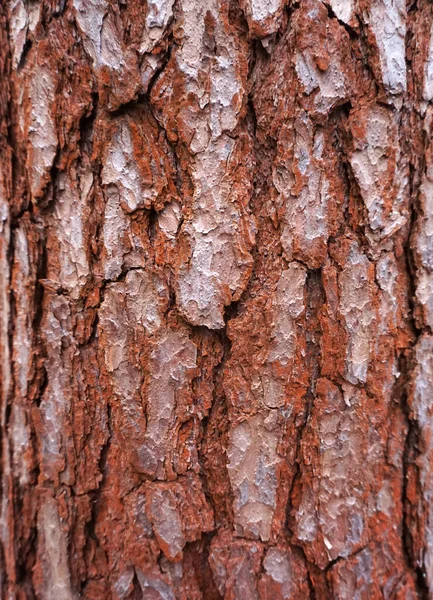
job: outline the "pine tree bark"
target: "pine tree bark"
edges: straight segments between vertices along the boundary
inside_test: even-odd
[[[135,599],[324,600],[433,598],[433,5],[426,0],[243,0],[8,0],[0,5],[0,222],[1,476],[0,497],[1,597],[10,600]]]

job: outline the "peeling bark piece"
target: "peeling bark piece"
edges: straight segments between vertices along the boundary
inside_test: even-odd
[[[420,521],[420,529],[422,537],[420,552],[416,559],[418,564],[426,574],[426,581],[430,594],[433,594],[433,474],[431,468],[433,457],[433,410],[431,401],[433,390],[433,336],[424,333],[419,339],[415,347],[415,366],[413,374],[412,388],[409,400],[413,417],[417,424],[420,434],[420,449],[421,453],[417,462],[420,475],[419,475],[421,490],[417,517]]]
[[[76,18],[78,26],[85,35],[84,42],[85,49],[90,55],[97,66],[105,65],[113,69],[119,69],[121,68],[124,55],[112,14],[109,13],[110,4],[105,0],[91,0],[87,3],[82,0],[74,0],[73,5],[76,12]]]
[[[180,481],[168,483],[156,483],[148,484],[146,491],[146,512],[161,550],[170,561],[177,562],[182,560],[184,547],[187,542],[191,542],[200,538],[203,532],[212,531],[214,523],[212,510],[203,492],[199,478],[194,475],[190,475]]]
[[[235,600],[243,598],[254,600],[259,600],[257,585],[257,576],[260,571],[264,549],[262,543],[236,539],[231,532],[221,529],[212,541],[209,556],[209,561],[213,574],[214,580],[222,597]]]
[[[133,581],[135,574],[135,570],[131,567],[123,572],[115,582],[113,587],[114,591],[118,598],[122,600],[130,595],[134,590],[133,585]]]
[[[382,398],[384,403],[388,404],[395,393],[396,379],[400,378],[400,371],[394,347],[396,343],[403,346],[409,343],[410,336],[404,316],[410,312],[404,290],[405,286],[404,276],[401,267],[392,252],[382,254],[376,264],[376,281],[378,285],[377,296],[377,315],[376,328],[377,334],[372,347],[372,354],[374,358],[371,363],[368,376],[368,389]]]
[[[146,190],[143,185],[134,155],[134,150],[130,127],[127,119],[124,119],[119,122],[110,144],[107,150],[107,154],[101,174],[102,182],[106,186],[111,185],[115,187],[120,198],[121,203],[125,205],[125,209],[131,212],[142,206],[150,207],[151,198],[146,197]],[[148,195],[154,193],[151,187],[147,191]]]
[[[10,307],[9,284],[10,286],[11,267],[8,261],[8,257],[10,238],[9,206],[7,201],[5,185],[3,180],[6,173],[6,168],[4,168],[4,175],[0,175],[0,351],[3,358],[1,366],[1,394],[2,416],[7,404],[7,400],[9,396],[11,381],[10,356],[9,327]],[[1,418],[3,422],[3,416]]]
[[[17,68],[21,58],[27,38],[28,22],[28,15],[23,0],[15,0],[11,3],[10,10],[10,35],[12,40],[13,50],[13,64],[14,68]]]
[[[169,301],[169,293],[168,288],[161,274],[143,270],[133,270],[127,273],[125,280],[125,285],[124,296],[126,300],[127,311],[136,322],[144,327],[148,335],[155,334],[164,322],[164,313],[167,309]]]
[[[418,596],[413,578],[409,575],[400,571],[396,562],[396,550],[385,542],[376,546],[371,544],[347,560],[339,561],[332,567],[329,578],[332,583],[333,592],[335,600],[351,600],[355,598],[395,598],[399,600],[415,600]]]
[[[407,217],[407,194],[409,179],[409,166],[402,161],[397,123],[393,111],[378,105],[367,105],[352,112],[350,119],[353,138],[354,148],[350,158],[350,162],[364,202],[367,210],[369,225],[373,233],[372,240],[379,241],[392,235],[405,224]]]
[[[281,460],[277,453],[277,447],[281,433],[272,427],[272,417],[271,413],[266,417],[262,415],[257,415],[246,420],[231,429],[229,437],[229,446],[227,451],[228,461],[227,467],[235,499],[233,508],[234,512],[235,530],[238,535],[268,541],[271,535],[272,520],[276,506],[277,478],[278,465]]]
[[[204,6],[194,0],[183,0],[178,6],[182,28],[177,31],[178,45],[166,68],[152,90],[151,98],[159,112],[159,117],[165,125],[169,139],[175,141],[179,139],[184,142],[192,153],[204,152],[211,141],[215,142],[223,133],[228,133],[234,130],[238,123],[244,106],[247,64],[244,41],[240,40],[228,19],[228,5],[221,0],[212,0]],[[171,85],[174,79],[177,86]]]
[[[214,597],[213,591],[214,589],[213,582],[208,579],[208,568],[205,573],[196,572],[194,560],[195,560],[195,551],[186,553],[182,561],[174,563],[162,556],[160,562],[162,572],[168,575],[169,578],[177,597],[187,598],[193,600],[202,600],[204,594],[207,594],[210,599]],[[200,546],[200,541],[195,545]],[[202,589],[206,590],[203,594]]]
[[[432,251],[433,237],[433,167],[430,152],[427,159],[427,168],[421,183],[419,198],[420,209],[417,219],[412,243],[417,270],[416,277],[417,282],[416,291],[416,298],[420,306],[422,314],[421,316],[422,324],[433,327],[433,255]]]
[[[345,370],[347,343],[347,332],[344,331],[344,326],[340,321],[338,309],[339,292],[338,285],[338,271],[337,266],[333,264],[328,260],[322,269],[322,279],[324,292],[326,300],[323,307],[323,311],[320,319],[322,334],[320,341],[320,348],[321,352],[320,359],[321,372],[322,376],[331,379],[337,374],[344,377]]]
[[[165,208],[159,213],[158,218],[158,224],[160,228],[164,233],[170,240],[174,240],[176,236],[179,226],[181,219],[181,209],[180,205],[176,202],[172,202],[165,206]]]
[[[146,421],[141,396],[141,389],[144,379],[142,357],[133,348],[146,342],[146,334],[154,334],[162,324],[163,313],[168,301],[166,286],[158,275],[141,270],[128,272],[124,282],[115,283],[108,286],[99,313],[99,324],[103,343],[105,363],[111,386],[116,398],[120,401],[120,408],[124,439],[127,444],[129,459],[137,470],[143,469],[142,453],[145,442]]]
[[[179,308],[190,323],[216,329],[224,326],[223,312],[225,306],[238,299],[245,287],[252,265],[250,250],[254,242],[254,224],[248,210],[250,190],[250,161],[244,160],[251,150],[247,134],[229,135],[238,125],[244,111],[247,65],[240,41],[228,19],[228,5],[220,0],[213,0],[204,7],[196,3],[186,0],[178,4],[183,27],[178,33],[179,43],[168,65],[152,90],[151,98],[158,111],[158,118],[166,129],[169,139],[187,147],[188,155],[179,146],[178,151],[193,186],[193,207],[179,235],[181,248],[177,273],[177,295]],[[169,83],[175,78],[176,89]]]
[[[296,320],[304,313],[305,307],[305,287],[307,272],[303,266],[295,262],[291,262],[288,269],[282,272],[276,288],[275,300],[273,304],[274,320],[268,359],[270,361],[277,361],[282,365],[287,365],[294,356],[296,349]]]
[[[10,342],[10,320],[12,312],[10,290],[12,266],[9,259],[9,254],[11,237],[9,195],[9,187],[11,179],[11,152],[3,150],[2,154],[3,162],[3,167],[0,171],[0,321],[0,353],[2,358],[0,368],[1,379],[0,392],[0,423],[2,428],[6,426],[8,402],[11,394],[13,382]],[[15,553],[14,547],[15,541],[13,522],[12,488],[13,484],[12,476],[13,470],[12,462],[9,458],[11,450],[11,443],[8,436],[3,436],[1,446],[2,454],[5,458],[3,465],[2,484],[3,489],[0,507],[0,517],[1,521],[0,538],[4,551],[3,569],[6,577],[10,577],[16,572]]]
[[[354,26],[355,22],[355,0],[329,0],[329,5],[331,6],[332,10],[338,19],[348,25]]]
[[[339,179],[333,149],[329,147],[323,131],[314,129],[313,124],[306,113],[301,113],[290,131],[283,126],[278,143],[278,154],[273,169],[273,183],[280,195],[278,203],[284,225],[281,237],[281,242],[288,260],[298,259],[311,268],[319,268],[327,255],[327,238],[335,229],[335,211],[339,197],[342,202],[341,192],[338,188]],[[293,148],[293,156],[290,155],[290,148]]]
[[[357,241],[350,236],[339,239],[338,243],[331,243],[329,247],[331,257],[337,262],[338,267],[326,263],[323,272],[323,281],[327,300],[321,320],[323,329],[323,336],[321,342],[321,351],[322,375],[332,379],[338,373],[353,385],[366,384],[377,365],[374,361],[380,353],[380,348],[372,344],[377,332],[378,314],[378,289],[375,279],[375,266],[361,250]]]
[[[112,280],[119,276],[122,270],[124,263],[124,258],[130,249],[133,242],[128,235],[129,224],[129,220],[122,209],[120,202],[120,196],[116,189],[107,188],[106,195],[107,200],[105,208],[103,230],[104,256],[104,264],[103,271],[105,279]]]
[[[189,385],[195,373],[197,364],[197,349],[194,343],[183,333],[166,331],[154,342],[150,360],[150,376],[147,388],[147,394],[148,404],[146,409],[147,419],[146,432],[139,452],[144,472],[160,479],[165,479],[167,474],[173,470],[170,464],[170,451],[173,446],[176,402],[179,402],[182,395],[189,393]]]
[[[32,455],[30,417],[27,399],[29,383],[32,373],[32,354],[33,338],[31,325],[33,316],[33,296],[35,289],[35,277],[32,267],[33,249],[29,244],[28,236],[32,242],[29,224],[22,223],[15,231],[14,240],[14,263],[12,287],[16,298],[15,310],[16,314],[15,328],[16,334],[12,343],[15,387],[14,401],[12,404],[10,426],[13,445],[13,457],[14,475],[23,487],[30,483],[32,465]],[[7,310],[5,305],[5,314]]]
[[[103,240],[102,263],[100,267],[103,278],[109,281],[114,280],[126,269],[137,268],[143,268],[145,264],[146,251],[149,243],[147,230],[148,216],[141,215],[133,220],[123,209],[121,205],[121,198],[116,187],[109,185],[105,191],[106,203],[103,218],[102,236]]]
[[[246,15],[251,33],[258,37],[264,37],[276,32],[280,28],[282,14],[285,4],[285,0],[243,0],[241,4]]]
[[[108,287],[100,311],[100,325],[104,338],[105,362],[116,397],[120,400],[125,439],[135,470],[160,479],[173,478],[173,467],[171,463],[171,455],[180,423],[176,426],[176,408],[184,403],[191,393],[191,382],[196,374],[197,362],[197,348],[184,330],[173,331],[166,326],[164,314],[168,304],[168,290],[159,276],[135,269],[127,274],[125,281],[112,284]],[[142,346],[145,352],[140,355],[133,349]]]
[[[37,420],[36,428],[39,440],[41,471],[41,480],[50,481],[57,486],[60,482],[71,485],[74,480],[73,463],[74,449],[70,442],[71,438],[71,398],[73,390],[71,385],[72,375],[72,363],[75,347],[72,332],[72,321],[71,308],[68,302],[64,297],[47,290],[46,295],[43,327],[45,342],[47,349],[47,357],[45,361],[48,383],[35,416]]]
[[[284,269],[272,287],[272,291],[268,296],[261,295],[247,305],[248,309],[229,322],[228,335],[232,342],[231,354],[224,373],[228,398],[232,407],[244,411],[289,407],[290,392],[300,383],[297,376],[292,378],[294,364],[297,358],[301,358],[305,342],[303,331],[305,308],[305,283],[307,274],[305,267],[294,261],[290,264],[288,269]]]
[[[29,173],[31,194],[33,199],[40,198],[50,178],[50,171],[53,164],[57,148],[57,136],[54,117],[56,83],[52,75],[52,71],[47,68],[36,66],[35,71],[30,81],[28,91],[29,109],[28,120],[26,126],[26,133],[28,140],[27,166]]]
[[[195,190],[195,194],[192,218],[185,222],[180,234],[184,245],[188,244],[190,249],[185,248],[177,274],[177,298],[179,308],[192,325],[204,325],[214,330],[224,327],[224,307],[239,298],[247,282],[252,266],[252,258],[249,252],[254,240],[254,232],[252,220],[246,208],[249,183],[244,177],[248,177],[248,173],[236,164],[241,151],[249,151],[241,141],[237,142],[230,137],[223,135],[216,142],[211,144],[206,151],[196,155],[192,174]]]
[[[376,280],[382,292],[379,308],[379,312],[381,319],[379,325],[381,333],[386,333],[395,328],[400,324],[401,315],[399,313],[401,306],[397,300],[400,290],[399,280],[400,276],[397,261],[392,253],[386,253],[381,256],[376,265]]]
[[[58,175],[57,198],[53,213],[53,222],[51,226],[51,237],[47,243],[50,250],[48,272],[48,278],[59,283],[73,299],[78,299],[83,288],[87,283],[90,272],[87,251],[88,240],[86,240],[85,225],[90,213],[89,206],[89,196],[93,183],[93,175],[89,168],[80,174],[79,182],[75,171],[70,174],[62,173]]]
[[[260,600],[293,600],[296,598],[308,597],[309,593],[307,578],[307,573],[304,564],[290,547],[280,546],[271,546],[266,550],[262,564],[263,572],[259,582],[259,592]]]
[[[92,59],[94,63],[103,102],[107,103],[109,110],[116,110],[119,106],[132,100],[140,88],[139,72],[135,53],[123,44],[118,20],[112,10],[113,6],[105,0],[73,0],[77,25],[83,36],[83,46]]]
[[[143,573],[142,570],[137,568],[136,572],[139,584],[144,597],[155,598],[163,600],[175,600],[175,597],[173,589],[163,578]]]
[[[174,0],[150,0],[147,4],[147,13],[140,48],[140,53],[151,52],[154,48],[160,42],[164,35],[168,24],[173,15],[173,10]]]
[[[293,577],[292,568],[288,555],[277,548],[272,547],[267,550],[263,562],[264,570],[267,578],[280,585],[280,598],[290,598],[293,587]],[[262,583],[265,578],[263,577],[260,583]]]
[[[406,28],[406,5],[404,0],[370,0],[369,13],[369,26],[374,36],[379,55],[380,73],[380,78],[386,91],[394,95],[403,93],[407,90],[406,71],[406,50],[405,46]]]
[[[159,134],[156,122],[150,115],[142,111],[130,117],[124,117],[112,123],[110,129],[111,138],[105,150],[104,164],[101,175],[102,182],[105,186],[116,189],[123,209],[127,212],[132,212],[142,207],[149,209],[153,206],[158,210],[175,197],[176,193],[173,181],[173,166],[170,162],[170,151],[163,138]]]
[[[371,351],[371,342],[376,314],[373,302],[374,267],[360,250],[356,242],[351,242],[347,247],[346,261],[338,279],[340,292],[339,311],[344,320],[348,337],[346,356],[345,378],[352,384],[366,383]]]
[[[352,74],[347,72],[350,59],[345,60],[349,53],[349,43],[348,34],[336,20],[329,19],[326,8],[322,3],[316,0],[307,0],[301,4],[300,8],[295,13],[292,20],[295,37],[294,63],[297,76],[306,96],[311,96],[311,100],[304,103],[306,108],[310,108],[312,113],[327,114],[333,108],[348,99],[351,89]]]
[[[433,321],[433,299],[433,277],[431,273],[427,271],[422,271],[418,276],[418,280],[416,292],[416,296],[418,301],[422,307],[425,316],[424,320],[430,327]]]
[[[369,483],[367,441],[368,426],[365,411],[366,394],[349,387],[342,394],[339,389],[328,380],[320,379],[317,383],[317,393],[311,416],[301,442],[303,460],[300,501],[294,513],[295,527],[295,538],[303,547],[308,558],[323,569],[332,561],[340,557],[347,557],[361,547],[366,535],[366,517],[364,513],[364,496],[368,491]]]
[[[36,575],[40,594],[48,600],[73,600],[77,597],[73,592],[71,585],[71,579],[68,562],[68,541],[61,524],[56,500],[48,492],[43,495],[38,515],[38,558]]]
[[[18,337],[21,342],[14,344],[17,390],[21,397],[25,398],[27,394],[27,389],[30,377],[31,359],[31,322],[32,306],[31,308],[32,297],[31,292],[35,290],[31,286],[27,289],[28,283],[35,277],[31,272],[31,249],[29,246],[27,235],[27,229],[22,223],[15,233],[15,242],[14,253],[15,263],[13,287],[18,299],[16,308],[17,314],[17,323]]]
[[[101,306],[100,321],[104,323],[104,330],[111,340],[105,350],[105,357],[108,370],[113,373],[121,364],[123,353],[127,351],[126,337],[130,332],[132,328],[142,326],[149,335],[156,333],[163,323],[165,310],[168,304],[168,289],[161,276],[155,272],[138,269],[127,272],[124,282],[117,282],[109,285],[106,291],[104,301]],[[125,327],[118,325],[116,319],[123,316],[129,321]],[[126,311],[119,309],[121,305],[125,306]]]
[[[181,560],[183,555],[182,552],[186,542],[184,534],[182,530],[182,522],[176,504],[176,500],[173,493],[170,488],[163,489],[157,488],[151,492],[148,502],[148,515],[153,527],[154,532],[159,545],[169,560],[176,561]]]
[[[431,102],[433,99],[433,22],[430,28],[430,35],[427,55],[424,67],[423,96],[423,99],[428,102]]]

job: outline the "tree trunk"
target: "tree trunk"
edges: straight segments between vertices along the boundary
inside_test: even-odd
[[[0,499],[1,597],[7,599],[292,600],[433,598],[433,4],[421,0],[304,0],[292,3],[282,0],[10,0],[0,4],[0,203],[1,495]]]

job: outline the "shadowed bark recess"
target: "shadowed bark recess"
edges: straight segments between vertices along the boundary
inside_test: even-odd
[[[305,600],[405,600],[433,598],[433,5],[427,0],[159,0],[7,0],[0,7],[0,596],[8,600]]]

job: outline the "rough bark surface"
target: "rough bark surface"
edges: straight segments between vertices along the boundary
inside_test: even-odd
[[[0,401],[0,596],[5,599],[294,600],[433,599],[433,4],[423,0],[299,0],[9,0],[0,4],[0,299],[1,396]]]

